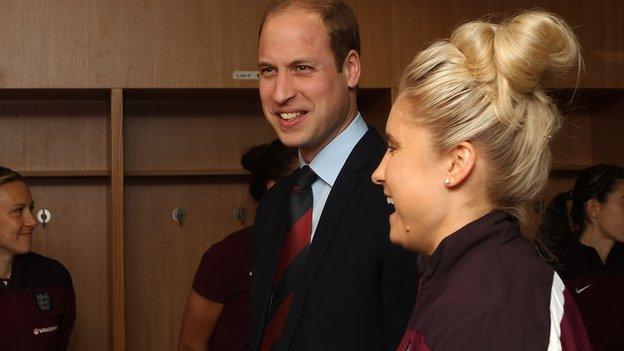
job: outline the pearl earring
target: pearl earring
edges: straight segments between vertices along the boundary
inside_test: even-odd
[[[449,178],[445,177],[444,180],[444,184],[446,185],[450,185],[451,182]]]

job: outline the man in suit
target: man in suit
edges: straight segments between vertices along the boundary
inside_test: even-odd
[[[357,109],[356,91],[360,76],[360,46],[357,22],[351,9],[339,0],[274,1],[266,10],[260,31],[259,44],[260,95],[265,116],[284,144],[299,149],[301,167],[266,193],[257,212],[254,233],[252,272],[252,317],[250,350],[272,351],[287,350],[395,350],[403,333],[415,300],[418,281],[416,256],[389,242],[389,206],[382,190],[371,182],[371,175],[385,152],[386,145],[374,129],[366,124]]]

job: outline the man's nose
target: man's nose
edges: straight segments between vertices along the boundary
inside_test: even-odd
[[[283,104],[285,103],[296,95],[296,92],[293,86],[292,81],[290,75],[285,72],[280,72],[276,78],[275,87],[273,94],[273,100],[278,104]]]

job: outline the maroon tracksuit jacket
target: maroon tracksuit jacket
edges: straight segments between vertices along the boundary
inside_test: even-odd
[[[619,351],[624,350],[624,244],[616,243],[609,253],[605,264],[603,264],[599,255],[595,249],[584,245],[575,239],[560,260],[562,268],[558,270],[562,278],[572,294],[583,318],[594,351]]]
[[[428,350],[441,351],[499,351],[591,350],[581,318],[571,297],[558,276],[549,265],[544,262],[531,242],[522,235],[517,221],[503,212],[494,211],[469,224],[443,240],[431,256],[425,259],[418,296],[412,318],[398,350],[424,351]]]
[[[0,351],[53,351],[66,350],[75,319],[75,298],[70,275],[63,265],[52,259],[33,253],[15,256],[10,280],[0,279]]]

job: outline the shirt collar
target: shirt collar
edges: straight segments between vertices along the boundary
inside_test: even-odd
[[[336,179],[339,173],[351,152],[360,139],[364,136],[368,129],[368,127],[359,112],[346,129],[337,136],[317,154],[309,164],[312,170],[328,185],[333,186]],[[299,163],[301,168],[307,164],[299,151]]]

